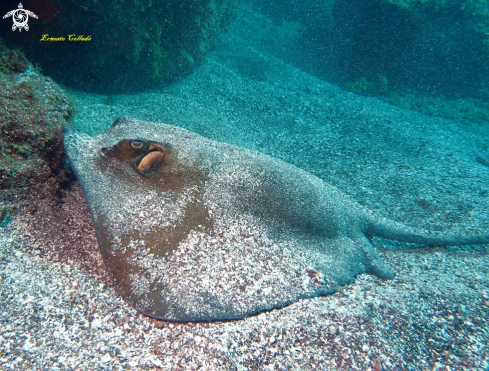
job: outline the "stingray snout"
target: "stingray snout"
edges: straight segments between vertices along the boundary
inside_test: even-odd
[[[104,147],[100,149],[100,152],[101,156],[106,157],[112,157],[114,156],[114,152],[112,148],[110,147]]]

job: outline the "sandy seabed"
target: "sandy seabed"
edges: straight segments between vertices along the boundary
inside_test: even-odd
[[[75,182],[56,206],[40,200],[36,213],[21,213],[0,230],[0,368],[16,370],[97,370],[101,369],[248,370],[484,370],[489,366],[488,335],[489,307],[489,260],[487,247],[413,249],[406,244],[376,239],[375,243],[397,273],[396,279],[385,281],[370,275],[358,276],[355,283],[330,296],[299,301],[287,307],[237,321],[183,324],[158,321],[139,315],[121,299],[114,290],[100,256],[91,218],[80,187]],[[181,126],[212,139],[249,148],[277,157],[315,174],[378,213],[410,225],[437,230],[450,229],[464,233],[489,232],[489,168],[476,161],[476,156],[489,158],[487,127],[471,126],[402,110],[370,98],[355,96],[300,71],[275,57],[265,42],[273,38],[273,28],[267,21],[244,12],[223,40],[222,44],[193,74],[161,91],[112,97],[74,93],[82,111],[75,117],[75,126],[92,134],[102,133],[116,117],[128,115],[142,119]],[[243,66],[244,58],[255,66],[253,70]]]

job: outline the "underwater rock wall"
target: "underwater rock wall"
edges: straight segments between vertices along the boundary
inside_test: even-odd
[[[216,45],[220,34],[235,17],[240,0],[194,0],[186,1],[168,0],[160,1],[112,0],[104,1],[90,0],[82,2],[70,0],[54,0],[48,3],[32,2],[25,3],[25,7],[39,16],[39,20],[33,21],[27,37],[22,37],[12,32],[6,32],[6,43],[10,46],[21,46],[29,58],[40,65],[44,72],[59,82],[78,89],[102,93],[118,93],[145,89],[171,82],[188,73],[203,60],[206,53]],[[65,37],[66,41],[39,41],[45,34],[52,38]],[[70,35],[90,37],[90,41],[69,41]]]
[[[470,97],[487,98],[489,94],[489,9],[486,2],[455,0],[451,1],[433,0],[374,0],[370,1],[356,0],[308,0],[300,4],[290,1],[288,7],[281,7],[278,1],[248,0],[254,10],[263,13],[282,28],[294,25],[299,35],[288,51],[281,56],[302,69],[359,94],[370,95],[384,94],[389,89],[408,89],[425,94],[442,95],[453,98]],[[304,3],[309,7],[309,13],[303,10]]]
[[[71,101],[58,85],[51,79],[44,76],[36,69],[31,64],[20,50],[11,50],[5,47],[0,41],[0,199],[0,207],[7,212],[5,208],[17,207],[19,201],[36,189],[39,197],[57,198],[57,192],[62,185],[68,181],[66,173],[66,169],[63,165],[65,157],[62,145],[62,129],[64,125],[68,125],[74,111]],[[35,202],[30,204],[35,209]]]
[[[487,7],[475,1],[403,0],[377,0],[366,2],[359,0],[338,0],[333,11],[335,22],[335,40],[338,66],[341,70],[343,81],[355,82],[362,78],[373,82],[383,76],[392,84],[428,93],[442,93],[447,96],[458,97],[470,95],[474,96],[475,91],[488,87],[487,71],[489,67],[489,12]]]

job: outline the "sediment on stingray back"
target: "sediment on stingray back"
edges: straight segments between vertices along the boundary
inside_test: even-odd
[[[103,134],[93,137],[71,130],[66,132],[64,141],[69,160],[82,185],[92,213],[102,254],[117,289],[127,302],[143,314],[159,319],[178,321],[198,321],[238,319],[264,311],[285,306],[300,299],[335,293],[338,287],[351,283],[358,274],[369,273],[385,278],[393,278],[395,273],[377,252],[370,239],[375,236],[428,245],[489,244],[488,234],[466,237],[421,231],[373,214],[334,187],[298,168],[274,158],[254,151],[213,141],[179,127],[129,118],[120,118]]]

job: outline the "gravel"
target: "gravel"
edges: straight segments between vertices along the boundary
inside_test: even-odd
[[[487,247],[411,249],[408,245],[378,239],[374,242],[397,273],[396,279],[385,281],[370,275],[359,275],[355,282],[333,295],[304,300],[282,308],[237,321],[202,323],[175,323],[158,321],[139,315],[117,295],[102,263],[88,209],[80,187],[75,182],[56,206],[41,200],[35,213],[20,212],[0,233],[0,369],[71,370],[165,369],[178,370],[486,370],[489,366],[488,340],[489,300],[489,260]],[[489,168],[476,161],[476,156],[489,158],[487,127],[465,125],[402,110],[370,98],[360,97],[345,92],[281,62],[259,47],[259,38],[269,26],[266,21],[244,12],[220,46],[195,73],[162,91],[114,97],[115,104],[105,104],[106,97],[74,92],[80,108],[74,125],[92,134],[101,133],[115,118],[124,115],[182,126],[212,139],[254,149],[292,163],[324,179],[378,213],[414,226],[471,231],[489,228]],[[243,54],[265,65],[263,73],[252,76],[231,61]]]

